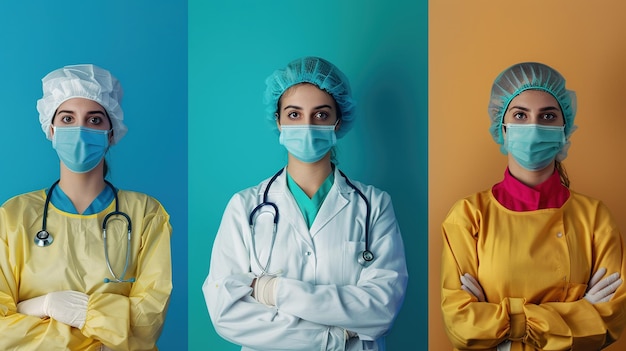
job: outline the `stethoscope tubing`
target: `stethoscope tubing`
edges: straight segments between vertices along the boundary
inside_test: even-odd
[[[278,206],[274,203],[268,200],[268,195],[270,187],[283,172],[284,168],[278,171],[268,182],[264,190],[262,202],[253,208],[248,218],[248,223],[250,227],[251,235],[251,245],[255,262],[261,271],[261,275],[275,275],[268,272],[268,270],[276,237],[279,214]],[[264,267],[261,264],[256,249],[256,241],[254,227],[254,217],[264,206],[269,206],[273,208],[274,213],[273,224],[273,232],[268,255],[268,259]],[[361,252],[357,258],[358,264],[365,265],[374,259],[374,254],[370,251],[369,242],[370,223],[371,213],[371,207],[369,202],[363,192],[356,187],[340,169],[339,173],[345,178],[346,184],[352,188],[364,202],[366,206],[365,235],[365,250]]]
[[[370,222],[371,210],[371,206],[365,195],[355,186],[341,170],[338,171],[344,178],[346,182],[350,187],[354,189],[357,194],[362,198],[366,206],[365,236],[365,249],[360,255],[358,259],[359,263],[363,265],[367,262],[373,261],[374,256],[370,249],[369,244]]]
[[[131,256],[132,222],[130,216],[119,210],[119,199],[115,187],[109,181],[104,180],[105,184],[113,191],[115,204],[115,210],[107,214],[104,218],[102,224],[103,242],[106,265],[113,279],[104,278],[104,283],[115,282],[113,283],[130,282],[134,282],[135,278],[124,279],[130,264]],[[107,238],[107,223],[112,216],[121,216],[126,219],[127,227],[127,237],[126,256],[125,263],[122,274],[118,277],[114,272],[110,263]],[[61,180],[57,180],[50,186],[44,203],[42,225],[42,229],[34,236],[34,241],[37,246],[46,247],[52,244],[53,240],[52,236],[47,230],[47,215],[52,193],[54,189]]]
[[[131,258],[130,251],[132,235],[132,222],[130,218],[126,213],[119,211],[117,198],[116,194],[116,207],[115,211],[107,214],[103,220],[102,228],[103,236],[103,241],[105,256],[105,261],[108,269],[113,279],[105,278],[104,281],[105,283],[112,282],[120,283],[121,282],[133,282],[135,281],[134,277],[127,280],[124,278],[127,272]],[[125,264],[122,272],[119,278],[114,272],[111,266],[108,251],[107,233],[106,226],[109,220],[112,216],[121,216],[126,219],[127,227],[127,240]]]
[[[263,275],[271,275],[267,271],[270,263],[275,240],[277,232],[277,228],[279,217],[279,211],[276,204],[268,201],[268,193],[271,185],[282,173],[284,169],[280,169],[269,181],[264,192],[263,201],[252,210],[249,217],[249,224],[251,232],[251,244],[255,260]],[[254,232],[254,215],[258,212],[265,206],[269,206],[273,208],[274,212],[273,221],[273,232],[268,259],[264,267],[261,264],[258,257],[255,244],[256,240]]]

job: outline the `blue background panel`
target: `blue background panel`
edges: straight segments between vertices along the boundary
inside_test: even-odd
[[[111,170],[109,179],[119,188],[147,193],[160,201],[171,216],[174,288],[164,329],[158,344],[162,350],[187,350],[186,334],[187,330],[187,66],[187,3],[183,1],[111,0],[106,2],[69,0],[57,1],[34,0],[19,2],[4,1],[0,6],[0,104],[2,108],[3,133],[0,139],[1,169],[0,203],[21,193],[48,187],[59,177],[59,159],[40,127],[35,102],[42,96],[41,79],[49,72],[68,64],[93,63],[109,70],[119,79],[124,90],[123,108],[129,132],[119,143],[111,148],[107,157]]]

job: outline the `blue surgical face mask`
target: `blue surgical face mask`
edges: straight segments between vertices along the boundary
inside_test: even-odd
[[[506,150],[511,154],[520,166],[527,170],[534,171],[540,170],[546,167],[555,160],[556,156],[562,149],[566,143],[564,131],[564,126],[548,126],[533,124],[506,124],[506,129],[505,140]]]
[[[308,163],[317,162],[325,156],[336,143],[335,125],[281,125],[281,129],[279,139],[280,144],[285,146],[288,152],[301,161]]]
[[[83,127],[53,127],[54,129],[52,144],[63,164],[71,171],[75,173],[85,173],[90,171],[96,167],[104,157],[109,145],[109,130],[100,130]]]

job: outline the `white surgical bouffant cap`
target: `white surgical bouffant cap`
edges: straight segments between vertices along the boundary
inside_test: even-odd
[[[71,65],[52,71],[42,79],[43,89],[43,97],[37,101],[37,108],[42,129],[48,139],[52,140],[50,128],[56,110],[62,103],[72,98],[85,98],[99,103],[106,111],[111,122],[113,131],[113,138],[111,145],[115,144],[127,133],[127,127],[123,124],[124,114],[120,105],[123,94],[121,83],[108,71],[92,64],[82,64],[80,65]]]

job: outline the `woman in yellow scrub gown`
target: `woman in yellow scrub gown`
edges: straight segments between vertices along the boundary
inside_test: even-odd
[[[602,202],[570,190],[567,176],[561,162],[567,155],[571,135],[575,128],[576,101],[574,92],[566,89],[564,78],[552,68],[540,63],[527,62],[514,65],[502,72],[493,83],[489,108],[492,136],[508,159],[508,165],[502,181],[491,188],[460,200],[453,206],[442,225],[443,243],[442,268],[442,310],[447,333],[456,350],[599,350],[614,342],[620,335],[626,323],[626,288],[621,279],[626,273],[624,246],[620,232],[608,209]]]
[[[108,71],[93,65],[73,65],[54,70],[43,78],[43,96],[37,103],[42,129],[60,158],[60,179],[49,188],[17,196],[7,201],[0,209],[0,344],[0,350],[156,350],[155,344],[161,332],[172,288],[170,250],[171,227],[168,214],[158,201],[144,194],[117,189],[105,179],[107,166],[104,157],[110,145],[116,144],[126,133],[121,106],[122,92],[120,84]]]

